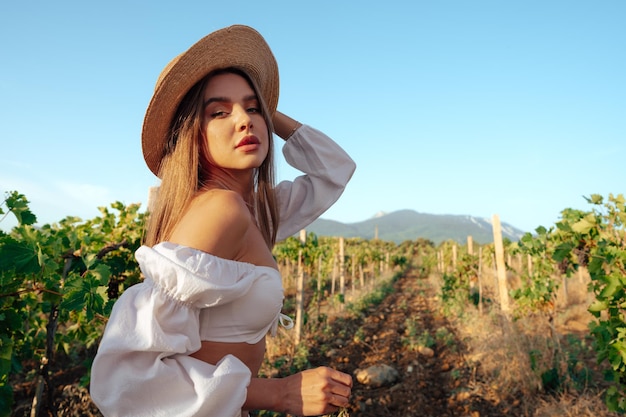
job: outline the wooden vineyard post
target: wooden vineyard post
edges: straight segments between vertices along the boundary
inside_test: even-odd
[[[360,262],[358,266],[359,270],[359,275],[361,288],[362,290],[365,286],[365,278],[364,273],[363,266]]]
[[[337,275],[337,256],[336,253],[333,257],[332,275],[331,280],[331,295],[335,295],[335,290]]]
[[[503,247],[501,223],[498,215],[494,214],[492,217],[493,231],[495,251],[495,260],[498,283],[498,285],[501,309],[503,313],[508,314],[509,312],[509,302],[506,278],[506,272],[504,258],[504,251]]]
[[[343,295],[345,294],[345,264],[344,241],[344,237],[340,237],[339,242],[339,255],[340,259],[339,260],[339,264],[340,272],[339,270],[340,278],[340,294]]]
[[[467,254],[470,256],[474,255],[473,254],[473,239],[471,235],[467,235]],[[470,276],[469,278],[469,282],[470,294],[476,291],[475,290],[475,289],[477,277],[474,277]]]
[[[304,295],[304,276],[303,253],[302,247],[299,251],[298,260],[298,276],[296,288],[296,312],[295,335],[295,343],[297,346],[300,342],[303,323]],[[303,228],[300,232],[300,241],[303,247],[306,242],[306,232]]]
[[[445,272],[443,268],[444,268],[443,263],[443,254],[441,250],[440,250],[438,251],[437,252],[437,263],[439,272],[443,274]]]
[[[562,275],[562,279],[563,299],[563,307],[565,308],[569,305],[568,294],[568,280],[567,275],[563,273]]]
[[[351,274],[352,288],[353,294],[356,290],[356,277],[355,260],[356,256],[353,254],[351,256]]]
[[[455,271],[456,271],[457,265],[457,246],[455,243],[452,247],[452,270]]]
[[[318,262],[317,283],[317,314],[318,318],[320,316],[321,302],[322,297],[321,295],[322,283],[321,285],[322,279],[322,266],[323,258],[321,254],[318,258]]]
[[[318,299],[322,298],[318,295],[321,293],[322,283],[322,269],[323,257],[321,254],[318,258],[318,266],[317,283],[317,287]]]
[[[582,284],[584,283],[584,273],[585,267],[581,266],[579,266],[578,271],[578,275],[579,283]]]
[[[482,315],[483,313],[482,296],[483,298],[482,279],[482,247],[479,247],[479,251],[478,258],[479,256],[478,269],[478,284],[479,298],[478,302],[479,308],[479,314]]]
[[[437,253],[439,271],[442,275],[445,274],[443,256],[443,251],[441,250],[440,249]]]

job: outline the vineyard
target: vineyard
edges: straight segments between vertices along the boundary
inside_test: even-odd
[[[436,246],[425,238],[396,244],[386,241],[321,237],[303,232],[280,243],[274,249],[286,292],[284,311],[295,319],[296,328],[268,339],[266,360],[261,375],[275,378],[314,366],[328,365],[353,375],[355,383],[350,407],[338,414],[357,416],[613,416],[626,412],[626,293],[626,212],[624,196],[591,196],[588,211],[564,209],[559,222],[549,228],[540,227],[517,242],[499,240],[494,218],[494,242],[486,245],[448,241]],[[0,216],[14,215],[19,223],[9,232],[0,234],[0,416],[100,416],[88,395],[89,368],[112,305],[122,292],[142,279],[133,254],[140,245],[146,216],[137,205],[112,204],[109,208],[100,208],[101,216],[86,221],[71,217],[38,228],[25,196],[11,191],[0,206]],[[281,415],[269,412],[257,412],[258,416]]]

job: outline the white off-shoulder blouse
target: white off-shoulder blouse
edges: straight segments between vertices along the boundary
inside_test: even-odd
[[[220,258],[191,248],[165,242],[151,248],[143,246],[137,250],[136,257],[144,276],[144,281],[126,290],[115,304],[92,366],[90,392],[93,400],[105,416],[147,416],[158,417],[209,416],[240,417],[252,374],[246,365],[233,355],[227,355],[215,365],[188,356],[200,349],[202,341],[240,342],[256,343],[269,332],[274,333],[279,322],[290,321],[281,313],[283,292],[280,276],[275,269]],[[357,166],[342,148],[323,133],[303,124],[282,147],[287,163],[305,173],[292,181],[282,181],[276,189],[281,221],[278,230],[278,241],[294,235],[315,220],[339,198]],[[250,305],[247,313],[238,306],[238,316],[230,314],[232,304]],[[264,297],[254,296],[262,290]]]

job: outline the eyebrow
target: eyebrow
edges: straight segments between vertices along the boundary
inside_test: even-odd
[[[231,99],[227,97],[211,97],[204,102],[203,107],[205,108],[210,104],[216,102],[232,102],[232,99]],[[252,95],[245,96],[243,99],[244,102],[259,100],[258,99],[256,94],[250,94]]]

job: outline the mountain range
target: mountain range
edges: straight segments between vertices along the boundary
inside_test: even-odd
[[[369,240],[377,237],[382,240],[392,241],[398,244],[407,240],[428,239],[437,245],[443,241],[450,240],[465,244],[469,235],[475,242],[481,244],[493,242],[493,232],[491,219],[480,218],[467,215],[441,215],[421,213],[413,210],[400,210],[389,213],[380,213],[369,219],[355,223],[342,223],[337,221],[319,218],[306,229],[307,233],[312,232],[319,236],[330,236],[357,237]],[[506,223],[501,224],[503,238],[507,238],[512,241],[517,241],[523,236],[525,232]]]

